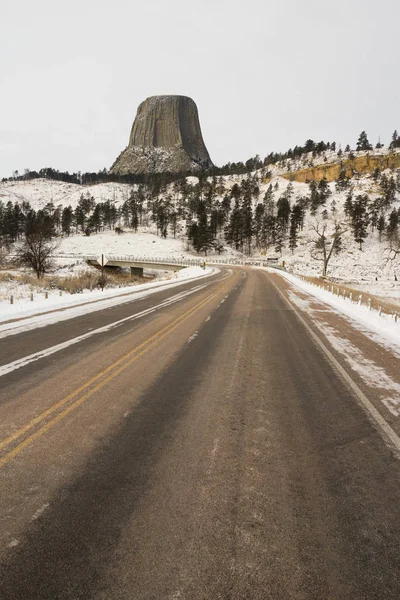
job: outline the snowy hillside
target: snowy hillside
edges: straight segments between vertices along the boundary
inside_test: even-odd
[[[0,201],[7,203],[8,201],[21,204],[24,202],[29,202],[35,210],[43,209],[48,203],[53,203],[55,207],[60,205],[64,207],[69,205],[75,210],[82,194],[89,197],[94,197],[96,202],[104,202],[108,200],[114,202],[118,205],[122,204],[128,197],[132,186],[127,184],[106,183],[90,186],[84,186],[41,178],[25,181],[14,181],[0,182]]]
[[[273,256],[285,262],[288,270],[298,274],[318,276],[322,273],[322,264],[316,251],[317,231],[325,230],[326,240],[330,240],[337,224],[341,229],[341,251],[333,253],[328,266],[328,275],[354,283],[373,282],[384,280],[394,282],[400,266],[399,261],[388,261],[389,247],[388,229],[391,216],[398,219],[393,225],[396,236],[400,213],[400,168],[393,168],[377,173],[355,173],[345,180],[346,187],[339,189],[336,181],[326,182],[324,199],[312,209],[310,184],[296,181],[296,173],[309,167],[343,164],[347,157],[330,150],[316,156],[310,153],[292,160],[287,159],[245,175],[224,175],[199,182],[198,178],[193,176],[155,191],[142,186],[118,183],[107,183],[85,186],[46,179],[0,182],[0,200],[4,213],[8,203],[22,207],[27,203],[35,210],[59,210],[59,222],[57,228],[59,246],[57,254],[80,256],[101,251],[116,254],[134,254],[145,256],[186,257],[190,255],[229,257],[241,254],[252,258]],[[350,195],[354,204],[361,197],[367,198],[366,216],[369,220],[362,243],[355,241],[355,232],[345,204]],[[250,232],[245,243],[235,238],[233,219],[235,208],[243,222],[246,201],[250,202]],[[201,221],[198,205],[205,207],[204,225],[212,230],[212,241],[197,253],[193,230]],[[281,201],[287,201],[289,208],[286,224],[280,240],[276,238],[276,232],[267,232],[268,218],[276,221]],[[107,225],[100,219],[95,225],[93,219],[94,205],[107,203],[114,211],[114,220]],[[293,210],[298,205],[304,213],[296,227],[295,238],[290,244],[290,226]],[[381,148],[370,152],[355,152],[356,159],[366,156],[379,160],[389,155],[388,149]],[[60,213],[67,207],[71,207],[72,211],[70,236],[65,234]],[[83,199],[91,199],[91,207],[79,226],[77,214]],[[385,200],[384,181],[393,184],[390,200]],[[121,236],[115,233],[115,226],[126,231]],[[383,226],[378,232],[377,218],[383,219]],[[90,230],[90,235],[83,235],[84,227]],[[390,154],[397,160],[398,149]]]

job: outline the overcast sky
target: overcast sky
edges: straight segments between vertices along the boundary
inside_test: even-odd
[[[94,171],[110,166],[127,143],[138,105],[148,96],[160,94],[178,94],[192,96],[198,107],[203,136],[212,160],[218,165],[287,149],[308,139],[343,142],[353,147],[361,130],[366,130],[372,143],[376,143],[378,136],[387,144],[394,129],[400,129],[400,4],[398,0],[338,0],[331,2],[312,0],[164,0],[70,0],[66,2],[51,0],[2,0],[0,39],[0,177],[9,177],[13,171],[51,166],[59,170]]]

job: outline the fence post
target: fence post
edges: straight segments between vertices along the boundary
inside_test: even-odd
[[[360,294],[359,297],[358,301],[358,305],[361,306],[362,300],[362,294]]]
[[[368,301],[368,307],[371,312],[371,298],[369,298]]]
[[[31,292],[30,295],[30,301],[33,301],[33,292]]]
[[[11,305],[14,304],[14,298],[12,294],[10,297],[10,303]]]

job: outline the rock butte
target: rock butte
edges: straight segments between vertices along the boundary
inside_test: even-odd
[[[139,105],[136,117],[132,127],[128,146],[119,156],[111,168],[112,173],[120,174],[162,172],[182,172],[190,170],[207,168],[213,166],[202,136],[196,104],[191,98],[184,96],[169,95],[165,96],[154,96],[147,99]]]

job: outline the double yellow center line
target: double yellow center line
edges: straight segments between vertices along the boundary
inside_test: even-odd
[[[36,440],[40,438],[73,411],[84,403],[92,396],[106,385],[157,344],[180,325],[213,299],[219,293],[225,290],[225,285],[187,311],[113,363],[78,388],[34,418],[28,423],[0,443],[0,453],[6,452],[0,458],[0,469],[8,463]],[[29,434],[32,429],[36,430]]]

